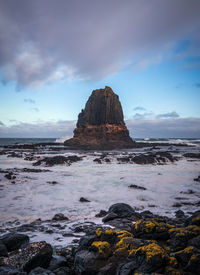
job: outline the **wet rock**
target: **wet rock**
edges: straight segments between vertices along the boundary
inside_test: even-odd
[[[17,268],[15,268],[4,266],[0,266],[0,275],[27,275],[27,273]]]
[[[117,161],[120,163],[129,163],[131,160],[131,156],[125,156],[127,157],[123,157],[117,158]]]
[[[104,217],[107,213],[107,211],[103,210],[99,210],[101,211],[94,216],[99,218],[100,217]]]
[[[58,269],[60,267],[66,266],[66,261],[65,257],[61,256],[57,256],[55,257],[56,256],[52,257],[51,261],[49,265],[48,269],[52,271]]]
[[[24,168],[18,171],[22,172],[35,173],[48,172],[52,172],[50,170],[44,169],[29,168]]]
[[[189,225],[195,225],[200,226],[200,211],[199,210],[195,212],[186,220],[186,224]]]
[[[196,192],[190,189],[189,189],[185,191],[182,191],[179,193],[184,194],[194,194]]]
[[[81,202],[89,202],[91,201],[83,197],[82,197],[78,200]]]
[[[135,274],[134,272],[139,265],[136,259],[135,259],[131,261],[128,261],[130,262],[124,264],[120,264],[117,270],[116,275],[126,275]]]
[[[169,244],[171,251],[176,251],[185,249],[187,245],[187,242],[191,239],[198,236],[200,233],[200,227],[199,227],[195,225],[190,225],[186,227],[180,227],[172,228],[169,230],[170,236]]]
[[[176,218],[183,219],[181,218],[185,218],[185,213],[181,210],[179,210],[175,212]]]
[[[194,178],[194,181],[200,182],[200,175],[196,178]]]
[[[63,221],[70,220],[62,213],[57,213],[57,215],[56,213],[52,219],[54,221]]]
[[[29,242],[29,238],[28,236],[24,234],[14,233],[10,233],[3,235],[0,239],[1,241],[6,247],[9,252],[14,250],[18,249]]]
[[[99,158],[95,158],[93,161],[99,164],[102,164],[102,160]]]
[[[200,249],[200,235],[196,237],[189,240],[187,244],[188,246],[192,246],[197,248]]]
[[[146,188],[144,187],[133,184],[128,186],[130,188],[142,190],[146,190]]]
[[[80,274],[118,274],[125,275],[134,274],[134,272],[148,274],[152,272],[164,273],[165,266],[170,263],[170,258],[166,251],[155,241],[151,241],[134,238],[130,232],[111,229],[98,228],[88,241],[85,241],[85,245],[79,246],[75,255],[75,268],[77,273]],[[85,237],[81,240],[84,241]]]
[[[72,165],[70,164],[74,162],[81,161],[82,159],[82,158],[75,155],[73,156],[64,157],[66,156],[60,156],[46,157],[34,163],[33,162],[33,166],[38,166],[42,164],[46,164],[44,165],[51,167],[55,165],[62,165],[60,164]]]
[[[188,158],[196,158],[200,159],[200,153],[186,153],[182,155],[185,157]]]
[[[114,219],[118,218],[122,218],[129,217],[135,214],[136,214],[133,208],[127,204],[123,203],[116,203],[109,208],[108,213],[102,220],[103,222],[107,222]]]
[[[55,275],[55,273],[49,270],[39,267],[35,268],[28,274],[31,275]]]
[[[2,256],[5,257],[3,256],[8,256],[8,252],[6,247],[2,241],[0,239],[0,257]]]
[[[33,269],[37,267],[41,267],[46,268],[48,267],[52,256],[52,249],[51,245],[50,245],[45,242],[38,242],[29,244],[24,248],[22,248],[13,252],[11,252],[7,258],[2,258],[1,265],[6,265],[10,267],[16,268],[20,268],[27,272],[29,272]]]
[[[168,240],[170,236],[169,230],[175,226],[164,222],[166,221],[162,219],[158,219],[154,218],[154,219],[145,220],[141,219],[136,222],[133,226],[133,234],[138,238],[140,238],[152,240]]]
[[[69,268],[70,267],[61,267],[59,268],[55,270],[54,269],[54,274],[57,275],[75,275],[74,270]]]
[[[7,174],[6,173],[5,178],[7,178],[8,180],[12,180],[16,178],[16,176],[11,172]]]
[[[47,183],[51,185],[55,185],[59,183],[56,181],[47,181]]]

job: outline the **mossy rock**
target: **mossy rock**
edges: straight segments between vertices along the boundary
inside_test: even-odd
[[[165,240],[169,239],[170,236],[169,231],[171,229],[175,226],[167,223],[162,219],[153,219],[147,220],[139,219],[133,226],[133,232],[137,237],[141,237],[147,239],[161,240]]]
[[[104,242],[100,241],[94,241],[91,245],[91,247],[96,249],[100,255],[100,256],[104,258],[108,258],[111,254],[112,253],[110,244],[108,242],[102,241]]]
[[[186,248],[175,253],[175,256],[179,263],[184,267],[188,264],[192,256],[197,254],[197,252],[198,252],[196,248],[192,246],[190,246],[186,247]]]
[[[198,236],[199,236],[200,232],[200,227],[195,225],[191,225],[184,228],[183,227],[179,227],[173,228],[169,230],[170,236],[169,245],[171,249],[171,251],[175,251],[182,250],[187,246],[189,240]]]

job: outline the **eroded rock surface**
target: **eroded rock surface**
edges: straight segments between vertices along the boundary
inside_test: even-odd
[[[77,127],[74,131],[74,138],[65,141],[63,145],[74,147],[89,149],[104,149],[123,148],[127,148],[134,147],[135,144],[129,135],[129,132],[125,124],[121,104],[118,96],[113,92],[111,88],[106,86],[105,89],[99,89],[93,91],[87,102],[84,110],[82,110],[78,117]]]

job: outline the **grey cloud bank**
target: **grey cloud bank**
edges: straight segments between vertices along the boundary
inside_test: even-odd
[[[36,0],[32,1],[22,0],[17,1],[9,0],[0,0],[0,70],[4,81],[13,80],[18,86],[31,85],[40,85],[47,82],[53,82],[63,78],[70,78],[99,79],[119,71],[127,66],[144,67],[148,63],[146,57],[151,55],[153,62],[160,62],[161,58],[153,58],[162,50],[161,55],[174,45],[173,41],[177,41],[183,37],[188,36],[195,39],[196,50],[191,51],[193,55],[198,54],[200,42],[199,35],[200,22],[199,18],[200,0],[172,0],[164,1],[156,0],[148,1],[142,0],[138,1],[104,0],[99,1],[95,0],[74,1],[64,0]]]
[[[127,120],[126,123],[132,137],[139,138],[143,138],[147,137],[156,138],[162,137],[169,138],[177,137],[182,138],[200,138],[200,118],[166,118],[164,119],[137,119]],[[51,137],[56,138],[64,136],[69,139],[73,135],[73,131],[76,125],[76,121],[68,121],[46,122],[40,122],[35,123],[24,123],[20,122],[15,124],[11,126],[7,126],[0,124],[0,137],[28,137],[32,138],[36,137],[40,138],[45,137]]]
[[[175,111],[167,113],[157,115],[156,118],[178,118],[179,116],[180,115],[176,112]]]

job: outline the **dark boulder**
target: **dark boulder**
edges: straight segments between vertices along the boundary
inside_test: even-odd
[[[18,269],[19,268],[14,268],[6,266],[0,266],[0,275],[27,275],[27,273],[22,270]]]
[[[109,208],[108,213],[102,220],[104,222],[118,218],[122,218],[129,217],[135,214],[135,212],[133,208],[129,205],[124,203],[116,203]]]
[[[66,261],[65,257],[61,256],[54,256],[54,258],[53,256],[49,265],[48,269],[52,271],[64,266],[66,266]]]
[[[146,190],[146,188],[144,187],[133,184],[127,187],[140,190]]]
[[[3,235],[0,239],[2,242],[6,247],[9,252],[14,250],[18,249],[29,242],[29,238],[28,236],[24,234],[14,233],[9,233],[4,235]]]
[[[76,162],[82,160],[82,158],[75,155],[73,156],[64,157],[66,156],[60,156],[46,157],[34,163],[33,162],[33,166],[38,166],[42,164],[44,164],[49,167],[51,167],[55,165],[59,165],[63,164],[67,165],[71,165],[71,163]]]
[[[185,153],[183,156],[187,158],[198,158],[199,160],[200,156],[200,153]]]
[[[79,200],[79,201],[84,203],[85,202],[89,202],[91,201],[83,197],[82,196]]]
[[[33,269],[37,267],[41,267],[46,268],[48,267],[51,260],[52,254],[52,249],[51,245],[50,245],[43,241],[44,242],[38,242],[29,244],[24,248],[22,248],[13,252],[11,252],[7,258],[2,258],[1,261],[0,265],[6,265],[10,267],[16,268],[20,268],[27,272],[29,272]]]
[[[39,267],[35,268],[28,274],[31,275],[55,275],[55,273],[49,270]]]
[[[82,250],[78,252],[77,252],[75,256],[75,269],[78,274],[85,274],[96,275],[99,270],[100,269],[105,266],[107,262],[106,259],[102,259],[97,252],[86,250]]]
[[[5,178],[9,179],[7,180],[12,180],[16,178],[16,176],[12,173],[14,172],[9,172],[9,173],[5,175]]]
[[[100,217],[104,217],[107,213],[107,211],[103,210],[99,210],[101,211],[94,216],[98,218]]]
[[[3,256],[8,256],[8,252],[6,247],[2,241],[0,239],[0,257]]]
[[[200,175],[196,178],[194,178],[194,181],[200,182]]]
[[[57,213],[57,215],[56,213],[52,219],[54,221],[65,221],[70,220],[62,213]]]

